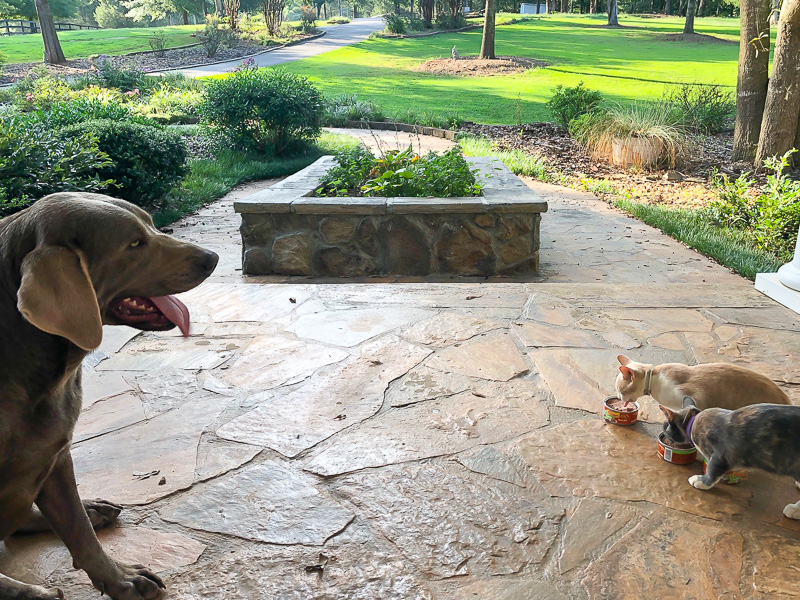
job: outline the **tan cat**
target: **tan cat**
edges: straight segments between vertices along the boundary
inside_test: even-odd
[[[618,398],[625,401],[634,401],[645,395],[650,395],[661,404],[675,410],[682,410],[684,397],[690,396],[700,410],[714,407],[735,410],[748,405],[764,403],[787,405],[791,403],[786,394],[771,380],[763,375],[741,367],[724,363],[714,363],[689,366],[677,363],[669,363],[656,366],[636,362],[623,355],[618,355],[620,365],[615,387]]]

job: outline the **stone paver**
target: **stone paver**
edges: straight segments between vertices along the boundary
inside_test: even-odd
[[[80,490],[85,497],[103,497],[126,505],[118,527],[101,533],[101,541],[119,558],[154,565],[177,600],[315,599],[481,600],[655,598],[800,599],[800,524],[782,517],[783,506],[800,498],[791,480],[752,472],[744,483],[701,493],[686,482],[699,466],[667,465],[655,453],[660,416],[652,400],[643,402],[643,421],[628,429],[604,425],[599,415],[602,397],[611,393],[621,352],[639,361],[725,361],[764,371],[800,404],[798,317],[754,290],[751,283],[584,193],[528,182],[551,206],[542,223],[541,275],[526,279],[367,279],[356,281],[242,277],[238,226],[231,200],[264,188],[269,182],[248,185],[174,226],[175,235],[201,243],[221,254],[220,266],[209,282],[183,296],[193,315],[192,337],[110,328],[103,345],[84,364],[85,403],[72,449]],[[84,575],[75,571],[63,546],[51,535],[11,539],[0,553],[0,571],[29,581],[60,586],[71,600],[97,598]],[[419,138],[424,150],[442,141]]]

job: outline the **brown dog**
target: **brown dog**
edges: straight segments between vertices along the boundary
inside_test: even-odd
[[[71,435],[81,409],[81,363],[84,356],[102,342],[102,324],[123,324],[146,330],[188,329],[188,310],[177,300],[167,295],[194,289],[212,273],[219,259],[216,254],[157,232],[148,213],[129,203],[98,194],[60,193],[45,197],[29,208],[0,221],[0,541],[18,531],[34,531],[46,525],[52,528],[69,548],[75,567],[85,570],[96,588],[114,600],[154,600],[164,597],[163,582],[145,567],[124,565],[112,560],[101,547],[92,527],[106,525],[117,516],[120,507],[101,501],[82,503],[78,495],[70,452]],[[63,598],[61,591],[23,584],[0,574],[0,599],[36,600]],[[33,514],[34,502],[42,514]]]

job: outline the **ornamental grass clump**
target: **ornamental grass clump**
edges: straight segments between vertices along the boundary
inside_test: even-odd
[[[652,162],[646,159],[643,152],[632,152],[632,164],[639,166],[661,166],[672,168],[683,160],[692,149],[692,140],[680,116],[663,103],[633,103],[628,105],[616,105],[604,110],[596,110],[574,119],[570,124],[569,130],[571,135],[588,149],[595,157],[608,159],[614,155],[615,148],[638,148],[645,142],[654,155]],[[640,159],[636,160],[637,153]]]

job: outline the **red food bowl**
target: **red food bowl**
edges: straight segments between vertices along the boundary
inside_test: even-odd
[[[637,421],[640,407],[637,402],[629,402],[627,408],[622,408],[623,402],[619,400],[616,396],[611,396],[604,399],[604,419],[606,422],[618,425],[631,425]]]
[[[678,448],[671,445],[667,440],[663,431],[658,438],[658,455],[664,460],[673,464],[685,465],[695,462],[697,455],[697,451],[695,447],[685,448]]]

